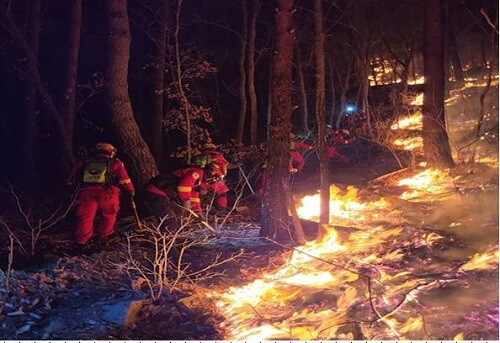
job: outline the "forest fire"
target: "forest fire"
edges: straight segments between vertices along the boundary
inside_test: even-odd
[[[423,148],[423,141],[422,137],[409,137],[407,138],[401,138],[394,140],[393,144],[398,147],[403,149],[404,150],[410,151]]]
[[[400,118],[397,122],[392,125],[391,128],[393,130],[403,129],[410,130],[421,130],[422,128],[422,114],[419,112],[409,116]]]
[[[402,193],[400,197],[403,199],[416,201],[417,198],[427,195],[435,196],[446,195],[452,195],[455,188],[453,183],[455,178],[450,177],[446,171],[435,169],[427,169],[410,178],[406,178],[398,181],[397,186],[405,186],[411,190]]]
[[[423,337],[427,332],[425,319],[422,310],[412,311],[415,307],[420,307],[419,297],[439,289],[441,281],[416,276],[427,269],[426,262],[409,265],[402,270],[394,267],[416,257],[404,248],[390,247],[395,241],[402,240],[407,247],[425,246],[430,248],[445,237],[434,232],[425,234],[420,237],[408,237],[405,228],[408,224],[390,200],[382,197],[367,197],[351,185],[344,190],[331,185],[330,218],[330,226],[327,234],[322,241],[311,241],[293,250],[288,257],[286,264],[241,287],[235,287],[219,292],[214,291],[210,295],[216,302],[217,309],[227,320],[220,324],[228,339],[240,340],[261,339],[293,339],[297,340],[340,339],[405,339]],[[454,178],[446,171],[428,169],[409,177],[393,180],[396,186],[408,189],[399,195],[401,199],[413,201],[426,196],[442,200],[444,196],[453,191]],[[475,254],[455,272],[449,266],[446,273],[462,273],[479,269],[495,270],[498,266],[498,252],[493,249],[487,252]],[[297,210],[299,217],[311,220],[318,220],[320,198],[318,194],[303,197]],[[355,327],[352,318],[357,315],[372,318]],[[449,333],[450,337],[464,337],[463,331]],[[342,231],[338,226],[353,230]]]
[[[368,214],[373,217],[378,215],[377,209],[383,208],[387,204],[383,198],[375,202],[366,203],[358,202],[357,197],[358,189],[352,186],[348,186],[344,195],[338,187],[331,184],[330,189],[330,203],[331,223],[339,219],[355,219],[359,221],[366,220]],[[301,206],[297,210],[299,217],[310,220],[318,220],[319,216],[319,205],[320,197],[319,193],[314,195],[306,196],[301,199]],[[371,210],[376,210],[373,212],[369,211]]]

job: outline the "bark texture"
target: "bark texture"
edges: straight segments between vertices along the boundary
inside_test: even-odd
[[[293,0],[277,0],[275,35],[276,49],[272,64],[272,115],[269,130],[268,153],[268,161],[267,165],[268,179],[262,203],[262,218],[261,235],[282,242],[293,241],[295,234],[290,230],[291,219],[288,213],[290,194],[289,171],[291,118],[292,110],[292,60],[294,43],[292,9],[293,11]]]
[[[423,128],[422,132],[425,155],[428,167],[448,168],[454,165],[449,142],[446,127],[444,106],[445,88],[444,57],[443,28],[443,7],[442,0],[425,0],[425,7],[424,48],[424,78],[425,76],[423,111]]]
[[[315,42],[314,46],[315,56],[316,79],[315,94],[315,104],[318,138],[319,166],[320,180],[320,228],[323,227],[321,224],[328,224],[329,220],[329,202],[330,194],[329,189],[330,185],[329,174],[329,159],[327,150],[326,133],[325,102],[325,57],[324,42],[325,38],[323,24],[322,0],[314,0],[314,10]]]
[[[109,32],[108,41],[109,51],[107,59],[107,92],[110,108],[110,115],[111,123],[115,131],[121,148],[120,157],[122,157],[131,176],[136,186],[141,186],[158,173],[158,169],[151,153],[141,134],[133,113],[128,91],[128,67],[130,51],[130,37],[127,7],[127,0],[107,0],[106,5],[106,13]]]

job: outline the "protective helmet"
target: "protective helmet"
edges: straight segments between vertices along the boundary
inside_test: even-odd
[[[207,165],[208,173],[211,177],[215,177],[217,179],[221,179],[225,177],[227,173],[227,170],[222,166],[215,162],[212,162]]]
[[[211,143],[207,143],[203,145],[202,150],[204,152],[214,151],[217,150],[217,146],[215,144]]]
[[[94,153],[99,154],[105,154],[109,156],[110,157],[114,157],[116,154],[117,150],[114,146],[109,143],[102,142],[98,142],[100,143],[97,143],[93,150]]]

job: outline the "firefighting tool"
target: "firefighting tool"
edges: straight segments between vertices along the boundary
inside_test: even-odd
[[[142,231],[142,227],[137,210],[137,207],[135,202],[132,196],[130,199],[130,204],[133,211],[137,226],[138,231]]]
[[[244,179],[246,184],[250,190],[253,196],[254,194],[255,196],[255,192],[252,187],[248,179],[248,178],[243,170],[243,169],[240,164],[238,167],[238,169],[240,173]]]
[[[252,187],[240,163],[239,164],[235,157],[231,157],[231,159],[233,162],[233,163],[237,164],[239,172],[242,176],[246,184],[250,190],[253,196],[254,194],[255,196],[255,192]]]

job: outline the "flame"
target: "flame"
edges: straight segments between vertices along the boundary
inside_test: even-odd
[[[402,326],[400,330],[401,333],[406,333],[423,328],[423,319],[422,317],[418,317],[416,318],[409,318]]]
[[[331,217],[330,223],[339,218],[346,219],[354,219],[361,221],[368,219],[363,213],[368,213],[367,209],[382,208],[388,204],[384,199],[369,203],[362,203],[356,200],[358,190],[352,186],[348,186],[344,195],[340,188],[333,185],[330,188],[330,201],[329,205]],[[318,220],[319,216],[320,202],[320,194],[304,196],[300,201],[301,203],[297,209],[298,217],[309,220]],[[371,216],[377,216],[377,213],[371,213]]]
[[[436,169],[427,169],[412,177],[399,180],[397,183],[398,186],[405,186],[411,190],[406,191],[401,194],[400,198],[407,200],[415,199],[427,195],[433,195],[431,196],[451,194],[454,192],[454,181],[457,180],[449,175],[449,171]]]
[[[422,137],[408,137],[408,138],[401,139],[403,138],[396,139],[393,143],[395,145],[399,147],[401,147],[405,150],[412,150],[419,149],[423,147],[423,141]]]
[[[417,95],[415,99],[411,102],[411,105],[418,106],[422,106],[423,104],[424,97],[423,93],[421,93]]]
[[[321,241],[312,241],[292,250],[285,265],[261,275],[255,280],[245,285],[219,291],[213,290],[209,296],[213,298],[218,311],[226,320],[220,324],[229,340],[297,340],[354,339],[354,333],[345,331],[344,324],[351,319],[349,311],[353,303],[364,302],[369,298],[378,307],[393,308],[397,303],[405,304],[416,299],[419,285],[425,285],[427,280],[412,277],[411,270],[399,270],[393,266],[405,261],[406,249],[392,247],[386,243],[407,239],[404,220],[398,211],[384,197],[363,201],[359,198],[366,195],[353,186],[342,189],[332,185],[330,189],[330,222],[354,229],[341,234],[332,226],[325,226],[326,233]],[[426,169],[415,175],[393,182],[416,197],[428,194],[435,196],[453,189],[454,178],[445,170]],[[379,334],[404,339],[407,334],[423,329],[424,321],[422,317],[408,317],[385,315],[378,320],[385,325],[371,328],[385,331]],[[320,194],[304,196],[296,210],[302,219],[315,219],[319,218]],[[498,252],[484,254],[477,254],[461,267],[462,271],[481,268],[498,268]],[[384,285],[382,290],[378,289],[368,294],[365,288],[359,288],[359,283],[364,281],[359,271],[364,266],[374,266],[375,279]],[[419,244],[430,245],[444,237],[434,232],[415,237]],[[402,294],[405,300],[401,303]]]
[[[420,113],[416,113],[412,115],[411,116],[399,118],[397,122],[392,125],[391,128],[393,130],[403,129],[412,130],[421,130],[422,128],[422,114]]]
[[[496,251],[492,252],[480,253],[475,254],[468,262],[462,265],[460,269],[464,271],[468,270],[483,269],[498,269],[499,261],[499,257],[498,246]]]
[[[499,163],[498,156],[481,156],[476,159],[477,164],[478,163],[480,163],[489,165],[494,167],[496,166],[497,168]]]

